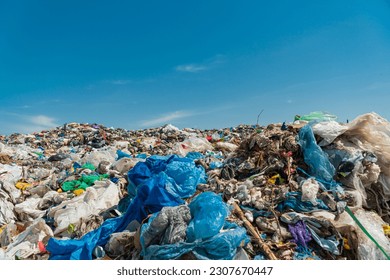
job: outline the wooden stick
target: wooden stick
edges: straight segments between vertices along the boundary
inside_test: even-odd
[[[273,260],[278,260],[277,258],[267,244],[263,241],[258,233],[251,223],[250,220],[249,222],[240,208],[236,203],[233,204],[234,208],[234,214],[235,212],[242,221],[243,221],[245,226],[249,232],[254,238],[256,242],[257,242],[261,249],[268,259]]]

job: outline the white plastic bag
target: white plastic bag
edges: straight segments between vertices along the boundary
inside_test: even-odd
[[[205,139],[203,138],[191,137],[181,142],[176,144],[173,149],[172,151],[173,153],[184,157],[185,156],[190,152],[204,152],[208,150],[213,150],[213,146]]]
[[[309,178],[303,182],[301,186],[302,192],[302,196],[301,200],[304,201],[310,201],[314,206],[318,204],[316,200],[318,191],[319,191],[320,187],[319,183],[313,178]]]
[[[119,202],[119,187],[110,181],[106,180],[107,181],[97,181],[94,186],[87,188],[85,192],[79,196],[76,197],[71,200],[62,202],[61,204],[53,208],[49,211],[48,216],[53,217],[57,226],[54,233],[56,235],[66,230],[70,224],[76,225],[79,224],[81,218],[86,218],[91,215],[95,214],[96,215],[100,213],[100,212],[118,204]]]
[[[330,121],[326,122],[322,122],[315,124],[312,128],[315,135],[318,135],[324,139],[319,143],[319,146],[324,146],[328,145],[334,141],[337,137],[345,132],[348,128],[346,125],[339,124],[338,122],[334,121]]]
[[[113,146],[108,149],[94,150],[89,153],[84,157],[81,159],[81,163],[84,164],[88,162],[92,164],[96,167],[98,166],[101,161],[107,161],[111,163],[115,162],[116,156],[116,150]]]

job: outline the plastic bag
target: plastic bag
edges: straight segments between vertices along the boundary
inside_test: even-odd
[[[193,199],[189,205],[191,211],[191,215],[193,218],[190,223],[187,230],[187,240],[190,242],[200,239],[205,239],[213,236],[219,233],[225,222],[225,220],[229,212],[227,207],[220,196],[212,192],[204,192],[199,195]]]
[[[208,150],[212,150],[213,148],[211,144],[205,139],[203,138],[191,137],[181,142],[176,144],[173,149],[171,153],[176,154],[181,156],[185,156],[189,152],[204,152]]]
[[[302,190],[302,196],[301,200],[304,201],[310,201],[315,207],[317,204],[317,194],[320,188],[320,186],[318,182],[313,178],[310,178],[302,182],[301,186]]]
[[[190,158],[181,158],[175,155],[166,157],[156,156],[151,156],[144,162],[140,162],[128,172],[129,185],[128,186],[128,193],[133,197],[136,195],[137,187],[145,182],[157,174],[161,173],[165,173],[168,179],[167,190],[173,194],[183,198],[189,197],[195,193],[196,187],[198,184],[206,182],[206,175],[203,167],[198,167]]]
[[[315,135],[318,135],[324,139],[319,143],[319,146],[325,146],[331,144],[337,137],[345,132],[348,128],[346,125],[342,125],[337,122],[333,121],[328,121],[330,122],[321,122],[316,124],[312,126],[313,131]]]
[[[162,129],[162,130],[164,133],[171,132],[175,132],[180,131],[180,129],[171,124],[169,124],[165,125]]]
[[[306,115],[300,116],[296,115],[295,120],[300,120],[309,121],[334,121],[338,118],[334,115],[330,114],[326,112],[318,111],[314,111],[316,112],[312,112]]]
[[[101,211],[109,208],[118,204],[119,200],[119,187],[109,181],[100,182],[103,185],[97,185],[93,187],[87,188],[85,193],[71,200],[67,200],[49,210],[48,217],[53,217],[57,226],[54,232],[56,235],[67,229],[70,224],[77,225],[80,221],[81,218],[86,218],[93,214],[97,214]]]
[[[45,215],[46,211],[40,210],[39,211],[38,206],[41,200],[41,198],[37,197],[31,197],[21,203],[17,204],[16,204],[14,209],[16,213],[17,213],[20,220],[27,221],[32,221]]]
[[[93,164],[94,166],[98,166],[101,161],[107,161],[111,163],[115,162],[116,156],[116,151],[115,147],[110,147],[109,149],[105,148],[100,149],[98,150],[94,150],[90,152],[85,156],[82,158],[81,162],[82,164],[89,163]]]
[[[142,162],[143,161],[142,159],[134,158],[126,158],[126,157],[118,160],[112,164],[112,169],[117,171],[121,174],[125,174],[135,166],[138,162]]]
[[[310,174],[321,181],[327,183],[325,186],[328,190],[337,185],[333,178],[335,174],[335,169],[333,165],[329,161],[326,155],[317,144],[311,126],[307,125],[300,129],[299,134],[299,140],[298,142],[301,147],[303,151],[305,163],[309,166],[310,170]]]

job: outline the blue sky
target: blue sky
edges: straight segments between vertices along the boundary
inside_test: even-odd
[[[240,124],[255,124],[259,112],[264,109],[259,124],[275,122],[292,121],[295,115],[322,110],[338,115],[340,121],[350,120],[361,114],[374,111],[390,120],[390,1],[379,0],[275,1],[152,1],[19,1],[0,2],[0,134],[39,131],[69,122],[96,123],[129,129],[153,127],[171,123],[179,127],[214,128],[230,127]]]

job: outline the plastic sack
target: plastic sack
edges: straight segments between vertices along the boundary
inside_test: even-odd
[[[355,216],[366,229],[370,234],[379,244],[386,252],[390,256],[390,241],[385,235],[382,227],[385,223],[380,217],[377,213],[365,211],[361,209],[356,212]],[[358,251],[359,253],[359,258],[363,260],[385,260],[386,258],[376,245],[362,232],[360,227],[358,231],[359,243]]]
[[[346,131],[347,131],[348,127],[346,125],[342,125],[337,122],[333,121],[328,121],[330,122],[321,122],[316,124],[312,126],[313,131],[315,135],[319,135],[319,136],[324,139],[319,143],[319,146],[325,146],[331,144],[335,139]]]
[[[97,245],[102,246],[107,243],[112,233],[120,232],[126,229],[129,223],[135,220],[140,222],[148,216],[148,214],[157,212],[166,206],[176,206],[184,203],[184,201],[168,192],[165,188],[167,177],[163,172],[142,183],[137,189],[137,195],[130,203],[125,213],[119,217],[106,220],[101,227],[84,235],[81,239],[75,240],[59,240],[51,238],[48,243],[47,249],[51,254],[50,259],[56,259],[65,260],[69,259],[86,260],[92,259],[92,251]]]
[[[169,177],[173,179],[173,184],[169,188],[169,190],[177,194],[182,198],[186,198],[192,196],[195,192],[197,184],[206,183],[206,176],[204,168],[196,166],[192,160],[185,158],[180,158],[176,156],[170,159],[164,171]]]
[[[12,222],[6,225],[4,229],[4,227],[2,227],[2,231],[0,231],[0,247],[2,248],[7,246],[12,243],[13,238],[18,234],[18,232],[16,224]]]
[[[192,219],[188,227],[187,232],[187,241],[192,242],[199,239],[205,239],[213,236],[219,233],[225,222],[225,220],[229,212],[227,207],[220,196],[212,192],[204,192],[194,198],[189,205],[191,212]]]
[[[300,220],[294,224],[288,224],[288,228],[293,238],[294,242],[295,243],[306,248],[308,244],[309,241],[312,240],[312,237],[304,222],[305,221]]]
[[[335,168],[330,162],[327,156],[317,144],[311,127],[308,124],[300,129],[299,134],[299,139],[298,143],[301,147],[303,151],[305,163],[309,166],[310,170],[309,171],[311,175],[322,182],[326,182],[325,188],[329,189],[337,185],[333,178],[335,174]]]

